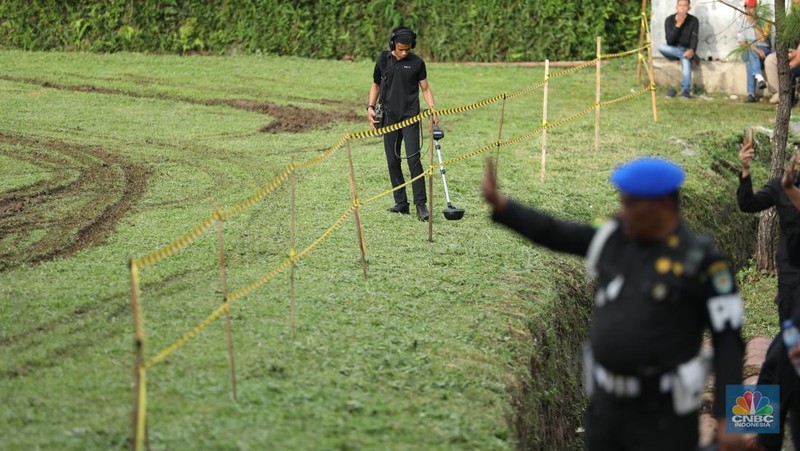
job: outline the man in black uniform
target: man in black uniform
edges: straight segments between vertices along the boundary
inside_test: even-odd
[[[778,307],[778,314],[779,326],[786,319],[791,317],[793,308],[791,296],[794,291],[800,284],[800,267],[791,264],[788,253],[786,236],[789,229],[800,224],[800,214],[794,206],[781,185],[782,176],[771,178],[757,193],[753,192],[750,168],[754,155],[753,142],[745,142],[740,151],[739,156],[742,166],[737,193],[737,201],[740,211],[752,213],[766,210],[775,206],[779,219],[779,235],[776,259],[776,263],[778,278],[778,292],[775,302]]]
[[[776,259],[778,282],[778,292],[774,302],[777,303],[779,326],[787,319],[800,316],[796,305],[800,283],[800,268],[791,262],[788,246],[789,237],[796,228],[800,227],[800,214],[793,204],[782,184],[782,178],[791,186],[793,172],[793,166],[789,167],[784,175],[770,179],[757,193],[753,192],[750,168],[754,155],[753,140],[746,140],[740,151],[739,156],[742,166],[737,193],[737,202],[741,211],[755,213],[775,206],[779,219],[779,235]],[[776,434],[761,434],[757,439],[762,448],[768,451],[781,450],[783,443],[786,416],[790,409],[786,407],[800,402],[792,399],[797,377],[788,360],[786,348],[783,344],[782,336],[779,332],[770,344],[759,374],[758,384],[780,384],[780,432]],[[800,419],[792,420],[792,436],[800,434]]]
[[[393,125],[420,114],[419,93],[420,88],[430,110],[434,110],[434,98],[428,82],[425,62],[411,51],[416,45],[416,34],[409,28],[401,26],[393,29],[389,41],[390,52],[381,52],[376,63],[373,73],[373,82],[370,89],[367,110],[371,127]],[[404,140],[411,178],[420,176],[423,172],[420,157],[420,123],[415,123],[384,135],[384,144],[391,184],[395,188],[405,183],[401,166],[401,145]],[[427,198],[423,176],[411,183],[417,215],[420,220],[428,220],[429,214],[426,206]],[[403,214],[409,214],[409,206],[405,187],[393,191],[395,203],[388,211]],[[379,96],[383,117],[381,123],[376,120],[376,106]],[[434,125],[438,122],[438,118],[433,116]]]
[[[714,347],[713,364],[716,376],[713,412],[718,421],[717,439],[720,450],[734,449],[742,443],[741,436],[727,433],[725,429],[725,387],[729,384],[741,384],[743,345],[741,337],[742,305],[728,263],[708,238],[697,235],[683,224],[679,208],[679,189],[684,177],[682,169],[671,162],[654,158],[642,158],[617,168],[610,179],[620,192],[621,206],[618,216],[600,228],[560,220],[511,200],[498,192],[493,165],[489,159],[482,193],[493,209],[492,219],[552,250],[585,256],[589,273],[597,282],[594,311],[585,358],[584,376],[590,401],[585,417],[585,445],[587,450],[694,450],[698,442],[698,411],[710,358],[701,348],[704,329],[710,328]]]

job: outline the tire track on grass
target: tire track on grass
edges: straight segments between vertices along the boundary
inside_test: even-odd
[[[241,99],[200,99],[184,96],[144,92],[139,92],[114,88],[101,87],[89,84],[69,84],[52,82],[33,78],[17,77],[6,75],[0,75],[0,80],[36,85],[46,88],[68,91],[126,96],[128,97],[167,100],[206,106],[224,106],[271,116],[274,120],[258,129],[264,133],[302,133],[315,128],[321,128],[336,122],[364,122],[364,117],[353,112],[353,105],[346,102],[325,99],[316,102],[323,105],[336,105],[338,111],[319,110],[290,105],[279,105],[272,103]]]
[[[5,243],[0,253],[0,272],[25,264],[34,264],[72,255],[80,250],[98,245],[114,230],[119,221],[143,195],[150,172],[148,168],[98,148],[52,140],[12,135],[0,133],[0,146],[29,148],[30,152],[2,150],[7,157],[23,159],[55,174],[52,178],[25,187],[0,193],[0,240]]]

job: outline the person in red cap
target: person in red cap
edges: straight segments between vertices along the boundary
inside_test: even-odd
[[[589,274],[596,281],[593,314],[584,355],[584,382],[589,401],[584,421],[584,444],[588,451],[666,450],[695,450],[698,444],[698,414],[708,369],[713,366],[716,380],[713,413],[717,420],[717,444],[720,451],[739,449],[744,443],[742,435],[726,432],[725,407],[727,384],[741,384],[743,348],[741,334],[742,304],[730,265],[709,239],[691,231],[682,221],[679,190],[685,176],[679,165],[659,158],[639,158],[619,167],[611,174],[611,182],[619,191],[621,206],[617,216],[598,229],[590,225],[564,221],[514,201],[499,192],[492,160],[487,160],[486,174],[482,184],[483,196],[492,208],[492,219],[550,250],[584,256]],[[701,349],[705,329],[710,331],[714,347],[713,358]]]
[[[757,102],[756,89],[762,90],[768,86],[762,72],[761,65],[771,50],[769,34],[771,28],[769,23],[757,18],[755,12],[757,5],[757,0],[745,0],[744,7],[744,12],[737,37],[739,44],[744,50],[741,56],[746,66],[746,83],[747,95],[746,102]]]

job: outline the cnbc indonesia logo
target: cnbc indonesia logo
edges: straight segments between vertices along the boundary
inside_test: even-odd
[[[775,422],[774,409],[770,402],[770,398],[764,395],[759,391],[746,391],[735,399],[735,404],[731,410],[732,415],[729,420],[733,427],[738,429],[745,428],[749,429],[754,428],[760,429],[771,428]]]

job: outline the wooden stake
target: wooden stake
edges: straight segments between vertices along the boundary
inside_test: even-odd
[[[502,141],[502,134],[504,123],[504,115],[506,107],[506,97],[504,94],[503,99],[500,120],[498,135],[498,141]]]
[[[130,296],[132,307],[134,327],[134,341],[135,347],[134,370],[132,423],[132,446],[134,450],[138,451],[150,447],[145,426],[146,420],[146,381],[144,377],[144,350],[145,344],[143,320],[140,309],[139,298],[139,282],[138,267],[132,257],[129,261],[130,283]]]
[[[358,238],[359,247],[361,254],[362,271],[365,279],[368,277],[365,253],[365,247],[360,212],[360,207],[358,200],[355,175],[350,142],[348,138],[347,143],[347,152],[349,164],[350,176],[350,184],[351,198],[355,206],[354,215]]]
[[[596,42],[596,96],[595,100],[596,102],[595,112],[596,110],[595,119],[595,151],[599,151],[600,141],[600,110],[601,88],[601,37],[597,35]]]
[[[433,178],[433,174],[432,172],[428,179],[428,208],[429,212],[428,225],[428,241],[433,243]],[[430,135],[429,144],[429,168],[434,168],[434,159],[433,155],[434,151],[433,128],[434,124],[432,115],[429,122],[429,137]]]
[[[637,61],[637,84],[641,84],[642,80],[642,76],[641,69],[643,61],[642,52],[642,48],[644,44],[645,30],[646,11],[647,5],[647,0],[642,0],[641,14],[640,27],[639,42],[638,46],[639,50],[639,57]]]
[[[504,93],[499,126],[498,138],[497,142],[500,143],[502,139],[502,134],[504,122],[504,115],[506,107],[506,97]],[[499,144],[496,149],[495,156],[495,171],[499,163],[500,147]]]
[[[139,397],[141,405],[139,406],[138,415],[136,437],[136,451],[145,450],[150,451],[149,442],[149,435],[146,417],[146,371],[143,367],[139,369],[139,378],[141,382],[141,386],[139,388]]]
[[[546,158],[547,136],[548,103],[549,91],[549,59],[545,59],[543,99],[543,111],[542,126],[544,127],[542,131],[541,152],[540,182],[544,182],[545,178],[545,164]]]
[[[292,156],[291,163],[292,168],[290,184],[290,256],[291,260],[290,271],[290,328],[292,340],[295,338],[295,278],[296,264],[294,260],[296,252],[295,248],[296,234],[296,170],[294,166],[294,156]]]
[[[651,90],[651,101],[652,105],[653,117],[654,122],[658,121],[657,107],[656,98],[654,75],[653,63],[652,52],[647,52],[648,58],[648,73]],[[651,38],[649,32],[646,35],[649,43]]]
[[[235,372],[235,361],[234,357],[232,333],[230,313],[230,306],[226,310],[226,330],[229,370],[229,374],[231,385],[231,395],[233,400],[237,401],[237,394]],[[222,291],[223,303],[228,304],[228,289],[224,255],[223,225],[221,218],[217,217],[216,221],[217,225],[218,246],[220,274]]]

